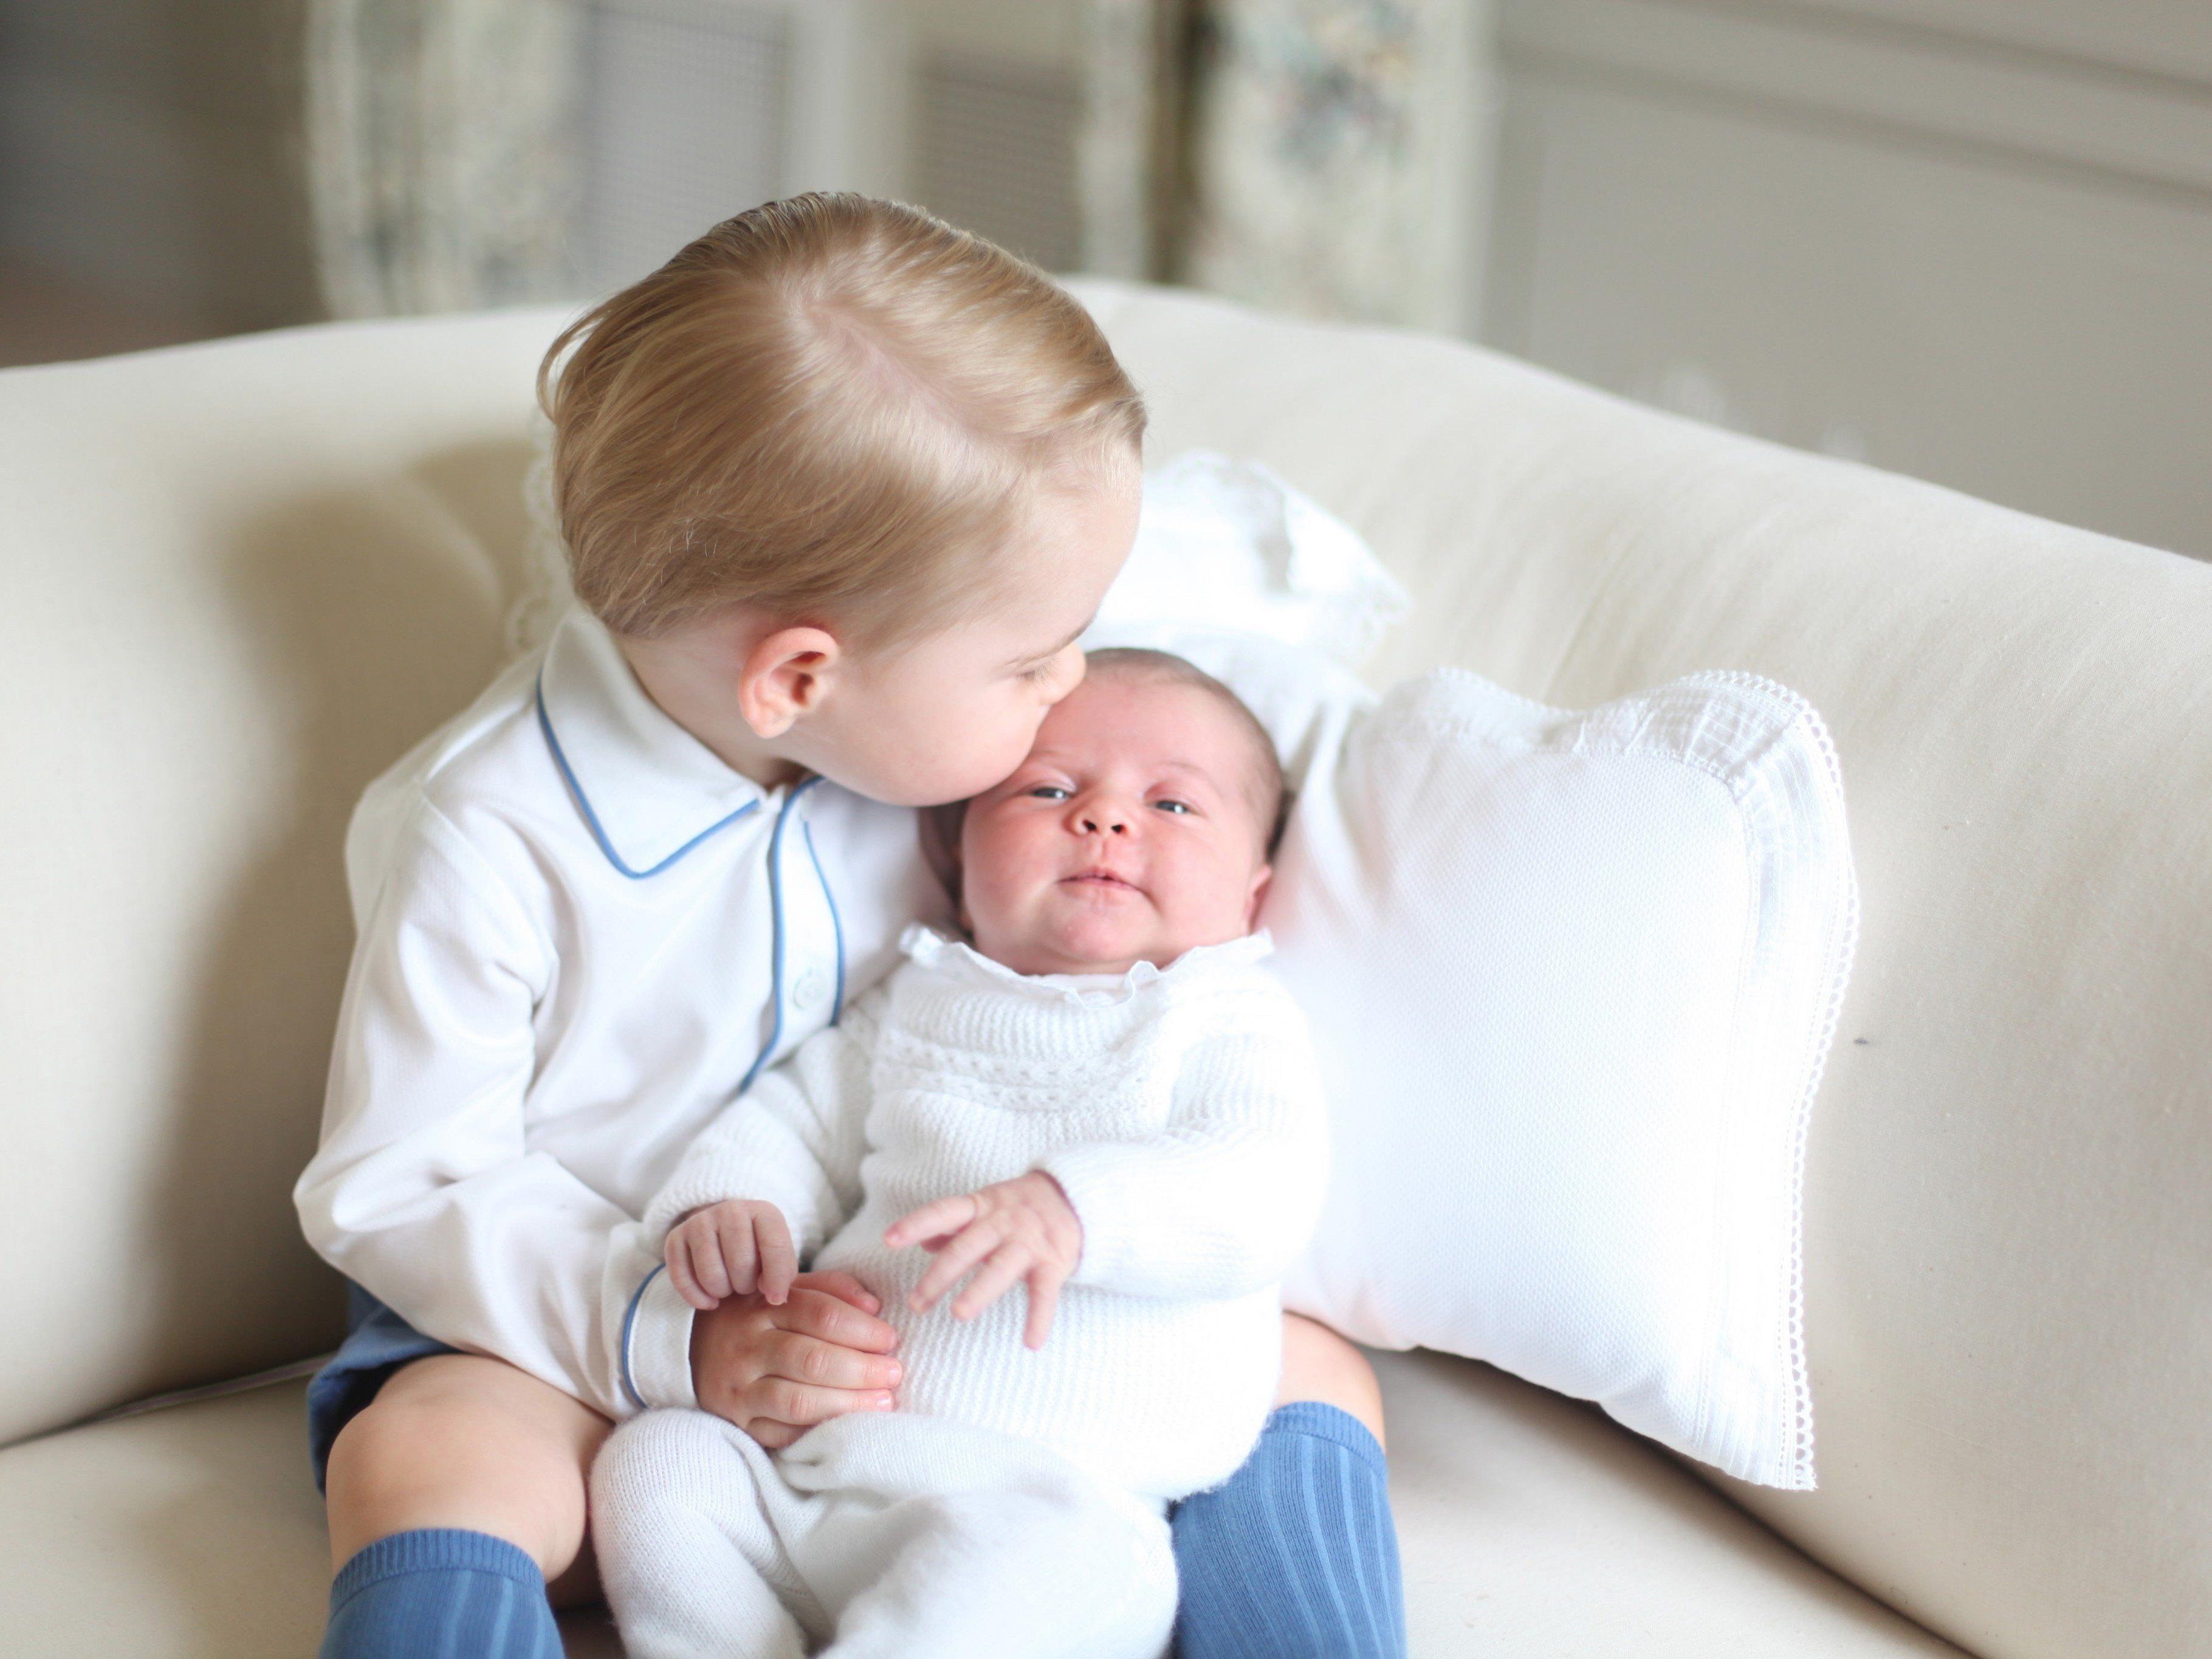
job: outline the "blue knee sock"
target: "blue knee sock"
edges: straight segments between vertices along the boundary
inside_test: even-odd
[[[1247,1462],[1224,1486],[1183,1500],[1172,1515],[1174,1548],[1182,1586],[1176,1649],[1179,1659],[1402,1659],[1407,1650],[1401,1572],[1382,1449],[1364,1425],[1334,1406],[1298,1401],[1275,1410]]]
[[[544,1578],[535,1562],[516,1546],[486,1534],[460,1529],[418,1529],[387,1536],[362,1549],[346,1563],[331,1585],[329,1625],[320,1650],[321,1659],[562,1659],[562,1645],[547,1598]]]

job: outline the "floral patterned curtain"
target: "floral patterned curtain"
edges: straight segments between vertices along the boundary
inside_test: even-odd
[[[1084,108],[1078,142],[1083,270],[1097,274],[1137,278],[1164,278],[1172,275],[1182,202],[1182,132],[1188,30],[1196,15],[1196,0],[1083,0]]]
[[[1480,228],[1486,216],[1491,94],[1486,64],[1491,23],[1487,0],[1204,0],[1190,68],[1178,274],[1184,281],[1257,304],[1307,314],[1468,331],[1474,322]]]
[[[334,316],[350,317],[442,311],[562,295],[574,289],[569,241],[580,172],[574,142],[581,34],[577,0],[307,0],[307,127],[308,183],[325,299]]]

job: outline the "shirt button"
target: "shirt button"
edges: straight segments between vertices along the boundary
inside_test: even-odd
[[[792,994],[794,1004],[802,1012],[811,1012],[819,1007],[827,1000],[830,989],[829,977],[818,965],[804,969],[794,982]]]

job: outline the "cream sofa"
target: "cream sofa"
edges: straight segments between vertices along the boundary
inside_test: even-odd
[[[2212,568],[1642,410],[1481,352],[1428,338],[1284,323],[1183,295],[1097,285],[1085,289],[1154,405],[1156,456],[1198,444],[1263,459],[1361,528],[1419,597],[1388,672],[1456,661],[1551,703],[1580,704],[1700,667],[1747,667],[1799,687],[1832,721],[1846,771],[1866,914],[1858,968],[1814,1122],[1808,1200],[1808,1290],[1821,1489],[1780,1496],[1704,1478],[1576,1405],[1462,1360],[1381,1356],[1416,1654],[1770,1656],[2178,1656],[2212,1652]],[[532,373],[556,318],[526,312],[308,330],[0,376],[0,684],[5,717],[0,1207],[0,1647],[15,1655],[303,1655],[320,1629],[325,1541],[305,1464],[297,1376],[96,1421],[112,1407],[301,1360],[339,1334],[337,1285],[301,1244],[287,1193],[313,1140],[327,1042],[349,943],[338,861],[344,817],[362,785],[493,672],[523,563]],[[576,1651],[612,1651],[589,1619],[574,1622]]]

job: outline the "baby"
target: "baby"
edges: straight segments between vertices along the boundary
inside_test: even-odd
[[[801,1259],[851,1273],[880,1297],[904,1366],[897,1410],[837,1417],[774,1455],[726,1421],[696,1410],[650,1411],[616,1432],[593,1470],[593,1528],[605,1584],[633,1656],[799,1656],[824,1639],[839,1656],[1156,1656],[1168,1644],[1177,1600],[1165,1504],[1228,1478],[1247,1455],[1269,1409],[1282,1353],[1278,1285],[1316,1221],[1326,1176],[1324,1109],[1300,1012],[1258,963],[1270,947],[1253,929],[1284,796],[1267,735],[1226,687],[1164,653],[1093,653],[1085,681],[1049,713],[1022,766],[967,806],[958,839],[964,945],[915,927],[900,968],[735,1103],[693,1145],[645,1218],[666,1229],[665,1271],[695,1308],[739,1294],[781,1297]]]

